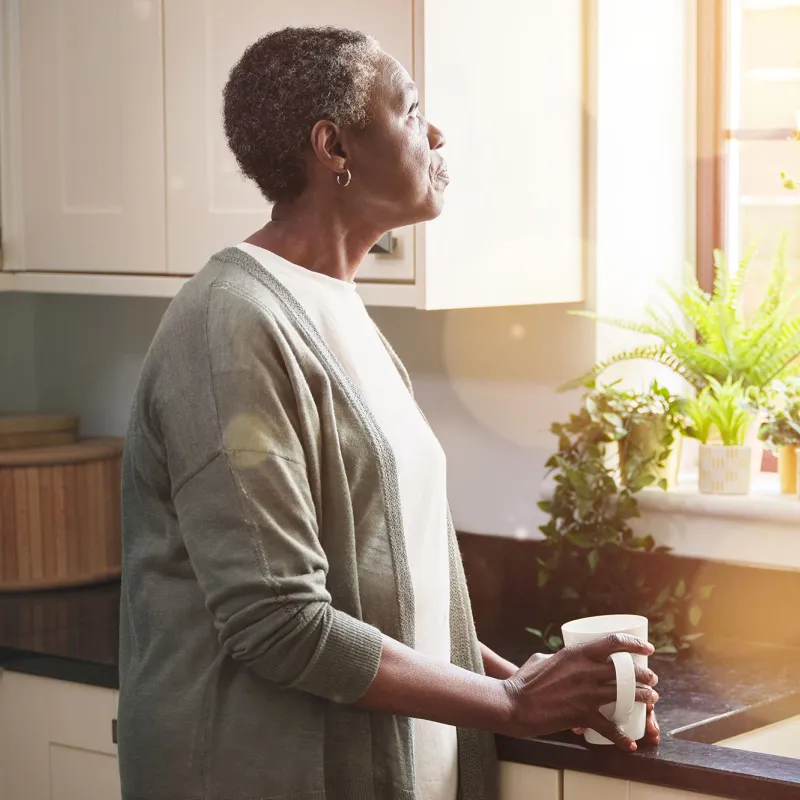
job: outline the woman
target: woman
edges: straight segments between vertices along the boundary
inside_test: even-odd
[[[187,284],[168,309],[147,357],[133,406],[124,462],[124,549],[120,668],[119,749],[124,796],[144,800],[188,798],[369,799],[480,800],[496,796],[493,732],[530,736],[587,724],[629,749],[635,746],[596,710],[614,697],[611,651],[652,652],[649,644],[621,638],[531,659],[520,670],[477,642],[445,493],[445,457],[414,402],[405,372],[366,314],[352,280],[369,247],[387,230],[437,217],[448,182],[441,131],[421,116],[415,86],[404,69],[364,34],[330,28],[281,30],[251,45],[232,72],[224,93],[224,124],[230,146],[243,171],[273,204],[272,220],[240,245],[219,253]],[[658,698],[646,685],[638,694],[648,704]],[[638,680],[652,686],[656,677],[642,669]]]

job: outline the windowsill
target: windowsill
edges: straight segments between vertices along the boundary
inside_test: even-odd
[[[742,520],[765,521],[769,523],[787,523],[800,525],[800,498],[796,495],[784,495],[780,493],[779,477],[774,473],[763,473],[754,480],[750,495],[705,495],[697,490],[697,474],[685,474],[681,476],[678,486],[667,491],[651,488],[643,490],[638,496],[640,510],[651,512],[689,513],[700,516]],[[800,533],[800,527],[793,532]]]
[[[696,475],[687,474],[682,476],[679,486],[668,491],[648,488],[637,495],[642,518],[632,520],[632,525],[639,535],[651,534],[659,545],[670,547],[674,555],[776,569],[800,570],[800,498],[793,495],[780,495],[777,474],[761,474],[755,482],[750,494],[745,496],[702,495],[697,489]],[[542,487],[542,497],[552,497],[553,484],[547,480]]]

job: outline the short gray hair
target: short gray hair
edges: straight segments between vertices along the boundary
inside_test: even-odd
[[[331,27],[285,28],[268,34],[249,46],[231,72],[224,90],[224,127],[228,143],[244,175],[253,180],[267,199],[273,202],[292,200],[301,194],[306,184],[304,154],[310,144],[310,132],[317,121],[326,119],[342,127],[365,127],[369,121],[368,95],[376,74],[380,47],[374,38],[364,33]]]

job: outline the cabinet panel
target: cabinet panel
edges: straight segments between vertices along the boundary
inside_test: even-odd
[[[222,92],[230,70],[248,45],[269,31],[288,26],[311,25],[333,25],[363,30],[375,36],[409,71],[413,70],[413,25],[411,0],[342,0],[333,5],[327,0],[307,0],[295,4],[274,0],[165,0],[165,76],[167,119],[168,268],[171,273],[190,274],[200,269],[214,252],[226,246],[236,244],[263,225],[269,217],[270,208],[253,184],[241,177],[237,165],[226,144],[222,122]],[[386,256],[369,255],[358,277],[411,280],[414,274],[414,228],[396,230],[397,252]]]
[[[19,59],[13,74],[19,81],[20,119],[16,129],[21,153],[22,256],[25,269],[88,272],[165,272],[162,26],[160,0],[39,0],[32,2],[15,1],[17,30]]]
[[[689,792],[671,788],[637,783],[629,783],[629,800],[719,800],[711,796],[693,792]]]
[[[452,178],[441,217],[424,228],[426,303],[430,308],[575,301],[581,298],[583,265],[583,189],[584,41],[582,0],[493,0],[452,0],[424,3],[424,98],[426,115],[443,130],[448,140],[443,151]],[[457,36],[452,24],[458,19]]]
[[[120,796],[120,778],[117,758],[112,755],[51,744],[49,755],[49,766],[52,800],[87,800],[87,798],[110,799]]]
[[[28,800],[75,800],[89,798],[112,800],[121,797],[116,745],[112,741],[111,721],[116,715],[117,693],[113,690],[5,671],[0,676],[0,707],[3,713],[2,746],[0,757],[3,797]]]
[[[499,770],[500,792],[500,800],[561,800],[561,773],[557,770],[510,762],[501,762]]]
[[[627,781],[577,772],[565,771],[563,777],[563,800],[629,800]]]

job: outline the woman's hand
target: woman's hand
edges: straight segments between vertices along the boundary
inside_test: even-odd
[[[630,636],[615,634],[596,641],[562,650],[550,657],[533,657],[516,673],[504,681],[511,701],[511,735],[532,736],[548,734],[571,728],[592,728],[626,751],[636,750],[636,744],[599,711],[600,706],[613,702],[616,697],[616,687],[609,684],[615,680],[615,669],[609,658],[613,652],[627,652],[649,656],[653,651],[652,645]],[[649,687],[658,683],[655,674],[647,668],[635,667],[636,681]],[[653,705],[658,699],[657,693],[650,688],[640,688],[636,692],[636,701]]]
[[[656,719],[654,708],[653,704],[648,704],[647,709],[645,733],[642,741],[645,745],[655,747],[660,743],[660,728]],[[571,730],[576,734],[581,735],[585,734],[586,728],[575,728]]]

